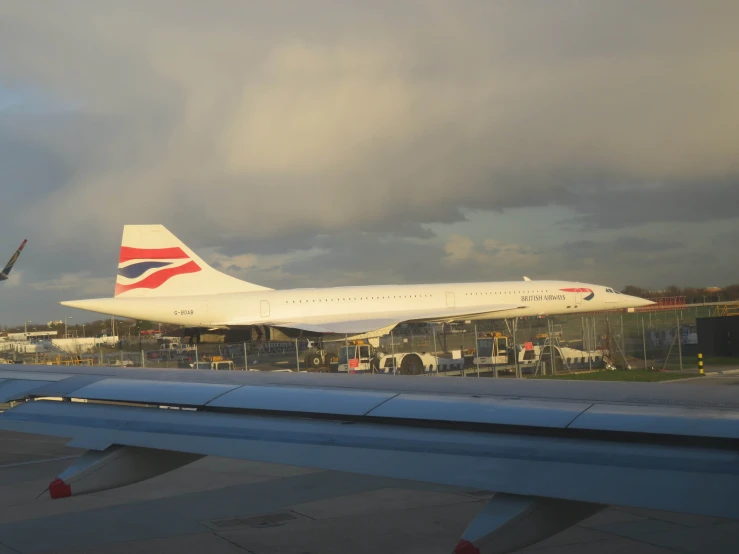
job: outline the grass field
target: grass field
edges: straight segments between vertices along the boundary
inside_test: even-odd
[[[739,367],[739,358],[735,357],[714,357],[712,358],[704,358],[704,365],[733,365]],[[698,360],[695,357],[694,360]]]
[[[600,371],[587,373],[567,374],[553,376],[537,377],[541,379],[557,379],[574,380],[636,382],[657,382],[696,377],[698,374],[692,374],[637,370],[612,370],[610,371]]]
[[[727,357],[723,358],[717,357],[715,358],[708,358],[704,359],[704,368],[710,368],[716,366],[725,366],[739,368],[739,359]],[[661,369],[664,365],[664,369],[671,370],[680,370],[679,362],[670,361],[666,364],[663,362],[655,361],[651,364],[656,368]],[[697,358],[693,357],[683,359],[683,368],[686,370],[697,369]]]

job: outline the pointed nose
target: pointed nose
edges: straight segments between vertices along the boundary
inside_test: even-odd
[[[645,299],[638,297],[632,296],[627,297],[628,306],[631,307],[636,308],[649,306],[657,304],[655,302]]]

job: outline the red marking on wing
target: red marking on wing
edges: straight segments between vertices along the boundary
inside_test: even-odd
[[[141,288],[156,289],[174,276],[202,271],[201,269],[193,260],[181,266],[173,268],[166,268],[150,275],[139,282],[128,285],[116,284],[115,296],[130,290]]]
[[[565,289],[560,289],[561,291],[568,292],[587,292],[591,293],[593,292],[591,289],[587,288],[563,288]]]
[[[476,547],[471,542],[464,539],[460,539],[454,550],[454,554],[479,554],[480,550]]]
[[[186,259],[190,257],[180,248],[178,247],[152,249],[143,249],[121,246],[119,263],[123,263],[135,259]]]
[[[53,499],[63,498],[71,496],[71,486],[60,479],[56,477],[50,484],[48,489],[51,497]]]

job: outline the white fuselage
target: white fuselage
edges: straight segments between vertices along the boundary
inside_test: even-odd
[[[475,315],[451,318],[438,317],[429,319],[484,319],[573,313],[632,308],[652,304],[642,299],[620,294],[607,287],[564,281],[516,281],[471,283],[340,287],[316,289],[266,290],[216,294],[134,298],[121,297],[78,301],[64,304],[83,309],[125,317],[189,326],[215,326],[234,321],[257,325],[261,324],[278,326],[282,322],[309,317],[367,314],[376,314],[383,317],[410,311],[450,308],[470,308],[464,312]],[[520,307],[509,313],[496,311],[489,313],[480,310],[484,306],[508,304]]]

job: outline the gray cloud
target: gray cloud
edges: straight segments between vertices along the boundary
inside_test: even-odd
[[[653,186],[645,185],[638,187],[631,186],[616,190],[590,191],[573,195],[571,201],[581,214],[579,221],[591,228],[620,228],[631,227],[648,222],[695,222],[737,218],[737,212],[734,207],[739,203],[739,172],[735,177],[682,183],[680,182]]]
[[[568,242],[564,244],[562,249],[565,253],[569,253],[583,255],[599,255],[603,253],[610,255],[614,253],[626,254],[631,253],[653,253],[669,251],[680,248],[684,248],[684,244],[678,241],[666,240],[654,240],[647,237],[625,236],[620,236],[610,241],[602,242],[591,240],[584,240]]]

